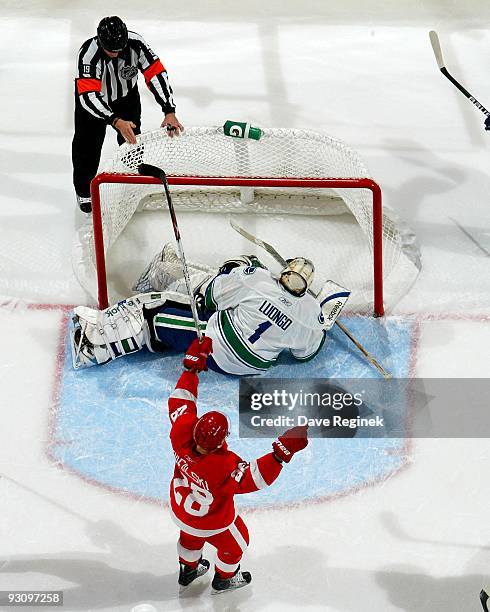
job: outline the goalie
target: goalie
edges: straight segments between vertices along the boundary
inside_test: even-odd
[[[276,279],[255,256],[242,256],[226,261],[217,271],[198,265],[190,265],[200,326],[205,335],[212,339],[214,350],[207,360],[210,369],[231,375],[249,375],[264,372],[274,364],[282,351],[288,349],[297,361],[309,361],[320,351],[326,336],[349,296],[349,292],[328,280],[317,299],[308,293],[314,274],[313,262],[301,257],[291,259]],[[185,288],[181,263],[169,243],[153,260],[134,288],[136,295],[102,311],[80,306],[74,309],[72,337],[73,364],[75,368],[105,363],[145,347],[154,352],[173,350],[184,351],[195,336],[196,330]]]

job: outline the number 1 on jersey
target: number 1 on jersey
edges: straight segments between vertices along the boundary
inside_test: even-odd
[[[260,323],[257,328],[254,332],[248,339],[248,341],[252,344],[254,344],[261,336],[264,332],[272,326],[272,322],[268,321],[263,321],[265,322]]]

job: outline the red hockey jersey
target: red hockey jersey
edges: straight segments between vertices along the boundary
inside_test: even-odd
[[[175,469],[170,488],[170,504],[172,516],[178,527],[187,533],[200,537],[209,537],[226,530],[236,517],[234,495],[253,492],[272,484],[278,476],[282,468],[271,452],[249,463],[245,462],[236,454],[229,450],[225,442],[221,448],[207,455],[203,455],[197,452],[193,438],[194,425],[198,419],[196,401],[197,403],[198,375],[191,372],[183,372],[168,402],[171,425],[170,438],[175,457]]]

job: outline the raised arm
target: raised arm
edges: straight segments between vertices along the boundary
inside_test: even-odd
[[[201,343],[196,338],[189,347],[186,352],[183,363],[185,370],[180,376],[175,388],[168,400],[168,406],[169,416],[171,423],[171,438],[175,432],[176,426],[180,427],[184,422],[194,421],[197,414],[197,408],[198,386],[199,383],[198,372],[202,371],[207,369],[206,362],[207,357],[212,350],[212,343],[211,339],[205,337]]]
[[[197,413],[197,400],[199,379],[196,371],[184,371],[179,378],[175,388],[168,400],[168,405],[169,417],[173,427],[182,416],[195,416]]]
[[[271,485],[277,478],[281,472],[283,463],[289,463],[295,453],[301,451],[308,445],[307,430],[307,426],[297,426],[287,431],[273,443],[273,451],[249,463],[239,462],[236,468],[232,473],[229,480],[224,486],[230,489],[236,494],[242,494],[254,492]]]

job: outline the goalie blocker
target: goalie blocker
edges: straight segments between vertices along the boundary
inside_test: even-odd
[[[288,290],[254,257],[243,256],[224,263],[218,272],[202,266],[191,264],[191,281],[196,290],[199,324],[201,331],[213,339],[214,353],[207,361],[210,369],[236,375],[256,374],[268,369],[276,360],[282,350],[288,349],[297,360],[304,361],[313,358],[321,348],[327,331],[331,328],[351,293],[330,280],[326,282],[316,299],[309,294],[298,296]],[[168,244],[156,256],[134,287],[146,291],[100,311],[81,306],[74,310],[72,334],[72,355],[75,368],[105,363],[144,348],[154,352],[162,352],[170,349],[184,351],[195,336],[196,329],[191,310],[189,298],[185,293],[179,260]],[[302,270],[303,262],[290,264],[288,270]],[[313,271],[309,270],[307,285],[311,281]]]

